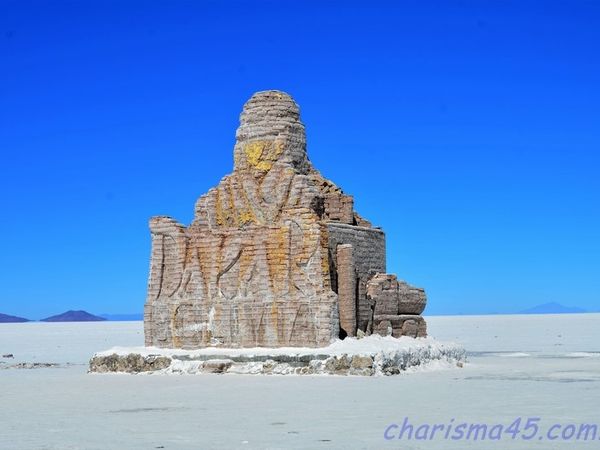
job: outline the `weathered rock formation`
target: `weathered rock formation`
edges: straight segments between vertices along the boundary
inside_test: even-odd
[[[367,376],[396,375],[408,369],[427,368],[433,362],[436,366],[461,367],[466,361],[466,350],[457,344],[439,342],[431,338],[416,340],[408,338],[397,339],[373,335],[359,340],[336,341],[330,346],[313,349],[297,348],[242,349],[222,348],[206,348],[193,350],[144,348],[122,348],[109,350],[95,354],[90,361],[90,372],[103,373],[115,372],[136,373],[187,374],[217,373],[242,374],[314,375],[318,374]]]
[[[337,337],[354,336],[357,332],[417,336],[426,336],[426,327],[421,315],[426,301],[424,291],[397,281],[394,275],[386,275],[385,234],[354,212],[352,198],[318,172],[308,160],[304,125],[300,122],[299,108],[289,95],[278,91],[257,92],[244,106],[234,148],[234,171],[197,201],[193,223],[187,227],[166,216],[153,217],[150,221],[152,248],[148,293],[144,317],[146,346],[196,348],[211,346],[236,347],[323,347]]]

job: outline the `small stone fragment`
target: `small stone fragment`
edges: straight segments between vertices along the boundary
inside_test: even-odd
[[[355,369],[362,369],[371,368],[373,365],[373,360],[371,356],[368,356],[354,355],[352,359],[351,367]]]
[[[224,373],[232,366],[233,362],[232,360],[222,360],[214,359],[212,360],[208,360],[203,363],[202,367],[204,372],[209,373]]]

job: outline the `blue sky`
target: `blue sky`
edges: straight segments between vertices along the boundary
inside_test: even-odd
[[[354,196],[357,211],[387,231],[389,271],[428,290],[428,313],[474,313],[511,312],[549,301],[600,310],[600,57],[600,2],[497,2],[156,2],[35,2],[3,0],[0,18],[0,194],[2,250],[0,258],[0,312],[39,318],[74,308],[97,313],[140,312],[144,303],[150,248],[148,217],[164,213],[189,224],[195,200],[231,170],[234,135],[241,106],[255,90],[284,89],[298,101],[307,130],[309,156],[322,173]]]

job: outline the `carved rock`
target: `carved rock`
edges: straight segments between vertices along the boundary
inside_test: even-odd
[[[421,315],[426,306],[426,297],[424,289],[412,286],[403,281],[398,283],[399,301],[399,314],[412,314]]]
[[[398,281],[396,276],[391,274],[376,274],[367,282],[367,297],[373,306],[373,332],[382,335],[421,337],[427,336],[426,323],[421,315],[426,305],[426,297],[423,289],[411,286],[403,281]]]
[[[354,212],[353,199],[312,167],[306,151],[306,137],[298,106],[289,95],[279,91],[258,92],[244,105],[234,147],[234,170],[196,202],[194,221],[187,227],[166,216],[155,216],[150,221],[152,247],[148,291],[144,317],[146,346],[190,349],[211,346],[234,347],[324,347],[339,336],[373,332],[373,316],[416,311],[418,305],[424,306],[425,296],[390,281],[395,287],[367,297],[367,283],[376,274],[385,272],[385,234]],[[408,324],[407,332],[415,334]]]

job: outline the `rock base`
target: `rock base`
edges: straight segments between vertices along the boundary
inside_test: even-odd
[[[457,344],[442,343],[431,338],[414,339],[405,337],[399,338],[375,336],[370,336],[362,339],[349,339],[338,341],[327,347],[318,349],[278,348],[273,349],[265,348],[241,349],[208,348],[197,350],[173,350],[153,348],[117,348],[96,354],[90,361],[90,372],[99,373],[152,373],[175,374],[200,374],[204,373],[302,375],[348,375],[363,376],[396,375],[406,371],[429,370],[444,367],[462,367],[466,359],[466,350]]]

